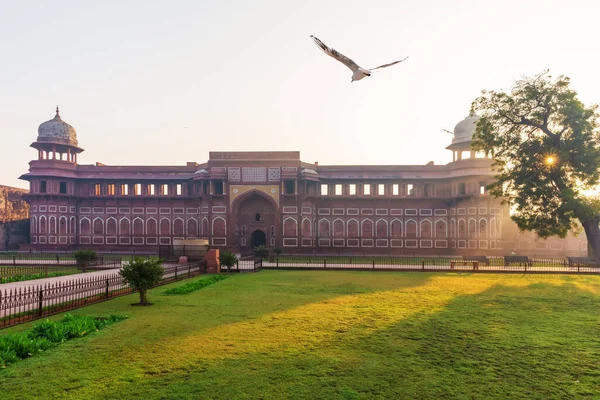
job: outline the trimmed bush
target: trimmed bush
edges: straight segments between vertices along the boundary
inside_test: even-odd
[[[162,265],[162,260],[134,258],[134,261],[128,263],[118,272],[123,278],[123,282],[139,292],[140,298],[140,305],[145,306],[149,305],[147,295],[147,291],[162,280],[165,271]]]
[[[169,289],[164,292],[164,294],[171,295],[176,295],[187,294],[218,282],[229,278],[228,276],[220,275],[216,275],[210,277],[201,279],[193,282],[190,282],[178,287]]]

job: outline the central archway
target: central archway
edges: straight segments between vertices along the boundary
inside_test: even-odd
[[[251,247],[254,248],[263,245],[263,246],[267,244],[265,232],[259,229],[256,230],[251,233]]]

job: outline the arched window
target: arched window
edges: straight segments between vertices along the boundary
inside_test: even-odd
[[[359,236],[359,225],[357,220],[353,219],[352,219],[347,222],[347,236],[350,238],[358,238]]]
[[[80,223],[80,233],[83,235],[90,235],[91,233],[91,225],[89,219],[85,218],[83,218]]]
[[[198,224],[196,219],[194,218],[189,218],[187,222],[187,236],[193,238],[198,237]]]
[[[319,221],[319,236],[322,237],[329,237],[330,235],[330,224],[328,220],[324,219],[323,219]]]
[[[182,219],[178,218],[174,220],[173,225],[173,235],[179,237],[183,237],[184,235],[184,222]]]
[[[334,232],[333,236],[336,237],[344,237],[344,222],[340,219],[336,219],[333,224],[333,228]]]
[[[146,225],[146,231],[147,235],[156,236],[158,232],[157,222],[155,219],[151,218],[152,219],[147,220]]]
[[[398,238],[402,237],[402,222],[398,220],[393,220],[391,224],[391,234],[392,238]]]
[[[123,236],[129,236],[130,232],[130,222],[128,219],[124,218],[120,220],[120,235]]]
[[[116,235],[117,233],[117,224],[115,219],[113,218],[109,218],[106,223],[106,231],[107,235]]]
[[[169,236],[171,233],[171,229],[170,222],[168,219],[164,218],[160,220],[160,235],[163,236]]]
[[[431,238],[432,236],[432,225],[430,221],[428,220],[426,220],[421,222],[421,237],[424,238]]]
[[[406,222],[405,230],[406,232],[406,237],[411,238],[416,238],[417,236],[417,226],[416,221],[412,220],[410,220]]]
[[[363,220],[361,224],[362,237],[365,238],[372,238],[373,236],[373,223],[371,220],[367,219],[368,220]]]
[[[305,237],[310,238],[311,236],[311,223],[309,219],[307,218],[305,218],[302,222],[302,236]]]
[[[258,222],[262,221],[262,218],[260,213],[256,213],[255,216],[255,221]]]
[[[387,227],[387,223],[385,220],[381,219],[377,221],[376,226],[376,237],[379,238],[385,238],[388,236]]]
[[[93,234],[96,235],[103,235],[104,233],[104,225],[103,221],[99,218],[93,221]]]

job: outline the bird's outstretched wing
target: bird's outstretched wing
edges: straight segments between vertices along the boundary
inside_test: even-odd
[[[310,36],[320,48],[328,55],[334,58],[348,67],[352,72],[356,71],[361,68],[352,60],[340,53],[334,49],[327,46],[319,39],[312,35]]]
[[[388,67],[404,61],[409,57],[405,57],[404,59],[392,62],[387,64],[381,65],[377,67],[370,69],[370,71],[376,70],[382,68]]]

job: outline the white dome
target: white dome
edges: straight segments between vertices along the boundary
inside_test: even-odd
[[[54,118],[41,124],[38,129],[38,133],[37,142],[50,142],[59,143],[76,146],[78,145],[78,143],[75,129],[70,125],[62,120],[60,117],[58,108],[57,106],[56,113]]]
[[[468,117],[467,117],[456,125],[454,129],[454,136],[451,144],[470,142],[476,130],[476,123],[479,118],[474,112],[471,112]]]

